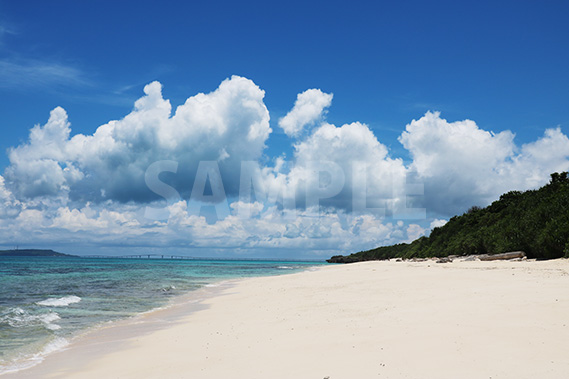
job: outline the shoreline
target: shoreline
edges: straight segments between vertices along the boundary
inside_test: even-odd
[[[144,272],[153,266],[144,260],[143,280],[135,280],[137,290],[132,291],[119,286],[118,290],[109,297],[110,302],[120,301],[121,293],[134,293],[135,295],[126,299],[126,304],[118,304],[119,312],[126,313],[121,317],[117,317],[104,304],[101,312],[91,304],[98,302],[97,295],[90,299],[90,288],[80,288],[74,292],[56,290],[55,298],[49,288],[40,299],[49,299],[20,304],[16,303],[0,308],[8,310],[2,322],[19,322],[26,327],[34,322],[51,333],[42,339],[36,337],[34,330],[18,330],[21,336],[31,342],[26,345],[22,343],[14,349],[0,350],[0,377],[28,370],[42,363],[46,358],[63,350],[73,349],[77,342],[92,334],[110,327],[127,325],[131,323],[145,323],[145,329],[139,328],[140,334],[160,326],[152,325],[153,314],[169,309],[167,318],[172,319],[172,313],[186,302],[198,302],[217,293],[215,287],[226,285],[238,279],[252,276],[279,275],[295,272],[313,266],[293,261],[273,261],[279,264],[268,264],[264,261],[256,261],[242,265],[223,260],[217,260],[213,263],[209,260],[204,260],[197,264],[175,265],[176,269],[170,278],[163,278],[159,275],[154,275],[156,281],[148,279],[149,275]],[[81,303],[70,307],[66,302],[53,303],[53,299],[63,300],[73,296],[73,303]],[[99,264],[99,259],[88,259],[86,266]],[[129,271],[123,278],[132,283],[132,275]],[[94,312],[100,320],[94,322],[90,312]],[[168,265],[157,265],[163,271],[172,262],[168,261]],[[47,325],[47,316],[50,322],[54,320],[59,324]],[[15,339],[7,338],[5,346]],[[113,261],[110,272],[117,267]],[[191,312],[190,306],[186,305],[187,313]],[[84,313],[87,318],[82,318],[78,313]],[[179,277],[184,279],[185,283],[180,283]],[[125,260],[120,258],[119,262],[123,264]],[[105,318],[107,310],[110,316]],[[172,289],[178,291],[174,295]]]
[[[38,366],[1,377],[10,378],[54,377],[89,378],[111,376],[116,377],[267,378],[313,377],[348,378],[370,377],[475,378],[484,377],[529,378],[540,374],[550,378],[565,377],[569,371],[569,358],[565,357],[564,348],[569,337],[566,316],[569,312],[569,259],[551,261],[529,262],[525,261],[459,262],[448,263],[375,261],[319,267],[284,275],[236,279],[225,285],[207,289],[209,295],[193,302],[189,299],[175,310],[171,308],[151,312],[146,316],[156,322],[131,322],[129,327],[117,325],[87,334],[81,341],[75,341],[68,350],[51,354]]]
[[[199,303],[210,297],[215,297],[222,289],[231,287],[239,278],[231,279],[222,279],[207,284],[197,289],[188,291],[173,298],[166,304],[144,311],[123,319],[108,321],[91,326],[70,337],[57,337],[39,352],[7,367],[7,371],[0,373],[1,378],[19,377],[21,375],[27,376],[29,371],[39,366],[44,367],[45,361],[49,358],[49,365],[57,365],[53,358],[74,349],[84,349],[86,345],[100,346],[104,345],[113,349],[118,347],[122,342],[135,337],[148,334],[174,324],[181,318],[202,308]],[[93,348],[92,354],[102,354],[105,352]],[[58,345],[55,349],[47,349],[51,344]],[[118,331],[118,336],[112,333]]]

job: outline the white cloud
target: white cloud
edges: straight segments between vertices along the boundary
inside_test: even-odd
[[[69,156],[67,152],[70,132],[69,124],[66,113],[62,108],[58,107],[51,111],[49,121],[42,127],[36,125],[31,129],[29,143],[10,150],[9,155],[11,164],[6,170],[5,175],[13,189],[16,193],[25,197],[33,197],[49,195],[54,196],[69,190],[69,186],[82,179],[84,175],[72,163],[73,157]]]
[[[4,179],[1,175],[0,177],[0,200],[6,200],[10,198],[12,193],[5,188]]]
[[[407,166],[401,158],[395,157],[366,124],[356,122],[337,126],[321,119],[333,96],[314,89],[300,94],[292,111],[279,122],[287,134],[295,137],[292,160],[288,162],[282,157],[265,157],[265,144],[271,132],[269,113],[263,101],[264,92],[250,80],[235,76],[224,81],[212,93],[194,95],[173,111],[170,102],[162,96],[161,85],[157,82],[147,85],[131,114],[98,127],[93,135],[73,135],[66,112],[60,107],[54,109],[45,125],[32,127],[28,142],[9,150],[10,165],[0,177],[0,237],[6,245],[31,241],[35,244],[77,243],[104,246],[195,248],[226,255],[236,252],[268,256],[273,251],[326,256],[412,240],[445,223],[444,218],[463,212],[473,205],[486,205],[506,191],[535,188],[546,183],[551,172],[569,170],[569,140],[560,128],[547,130],[541,138],[521,146],[516,145],[512,132],[491,133],[470,120],[447,122],[437,113],[429,113],[407,125],[399,140],[413,159]],[[196,213],[188,199],[200,161],[217,161],[227,199],[227,213],[214,222]],[[170,161],[176,167],[159,178],[183,195],[164,204],[146,185],[145,174],[150,165],[159,161]],[[398,221],[407,204],[411,179],[425,186],[424,206],[429,217],[413,222]],[[246,160],[255,198],[237,197],[241,183],[241,165]],[[166,206],[168,218],[156,221],[144,217],[146,204],[155,207]],[[319,211],[311,201],[319,198],[322,207]],[[304,133],[307,124],[314,127]]]
[[[325,109],[331,105],[333,94],[328,94],[323,92],[319,89],[310,89],[297,95],[297,99],[292,110],[285,116],[279,120],[279,125],[289,137],[297,137],[307,125],[310,125],[321,119]]]
[[[264,92],[248,79],[235,76],[222,82],[218,89],[208,94],[199,94],[190,98],[171,115],[171,103],[162,97],[161,86],[157,81],[144,87],[145,96],[136,101],[134,110],[121,120],[112,121],[99,127],[93,135],[76,135],[71,138],[67,114],[59,107],[53,110],[49,120],[43,127],[37,126],[32,129],[29,142],[10,151],[10,165],[5,174],[7,184],[17,193],[26,197],[55,196],[68,191],[71,198],[98,201],[109,199],[124,201],[148,201],[154,197],[144,183],[144,173],[151,163],[162,160],[172,160],[179,163],[180,171],[176,177],[177,189],[189,192],[198,162],[219,160],[221,173],[228,183],[226,189],[230,194],[238,190],[240,161],[259,159],[265,147],[265,142],[271,131],[269,124],[269,114],[263,102]]]
[[[320,222],[314,222],[306,229],[305,234],[308,238],[330,238],[332,235],[330,226],[324,224]]]
[[[367,125],[356,122],[339,127],[326,123],[313,130],[312,134],[294,145],[294,164],[286,178],[286,184],[281,182],[281,186],[289,186],[288,195],[294,195],[299,201],[322,197],[321,205],[334,207],[338,209],[351,210],[356,208],[367,213],[373,208],[380,208],[379,212],[385,212],[388,208],[393,209],[394,203],[400,202],[405,181],[406,170],[401,159],[393,159],[389,157],[387,147],[379,142]]]
[[[410,224],[407,228],[407,242],[409,243],[415,240],[424,235],[425,235],[426,229],[422,228],[420,225],[416,224]]]
[[[282,235],[286,238],[297,238],[301,236],[300,230],[297,225],[288,223],[286,226],[286,230],[284,234]]]
[[[87,204],[81,207],[62,206],[40,209],[24,209],[15,219],[0,218],[0,228],[5,244],[23,244],[32,241],[35,245],[50,246],[68,244],[70,249],[80,252],[81,246],[102,246],[143,247],[147,249],[159,248],[163,252],[184,248],[186,254],[195,254],[192,249],[205,249],[207,254],[230,255],[240,251],[247,255],[270,256],[276,251],[288,251],[290,255],[327,257],[331,254],[346,253],[401,241],[407,239],[407,227],[402,223],[393,223],[371,215],[353,216],[342,211],[323,214],[315,219],[308,211],[300,211],[292,221],[282,213],[274,213],[270,207],[265,207],[254,217],[244,219],[232,214],[212,224],[208,224],[204,217],[190,213],[187,201],[182,200],[169,206],[171,216],[167,220],[155,221],[144,218],[141,207],[134,204],[121,204],[113,203]],[[261,205],[255,205],[257,211]]]
[[[435,219],[431,221],[429,228],[431,230],[437,227],[441,227],[445,225],[448,221],[443,219]]]
[[[468,120],[454,122],[450,123],[440,117],[438,112],[434,113],[428,112],[420,120],[414,120],[406,126],[406,131],[402,133],[399,140],[412,155],[413,159],[413,168],[424,178],[440,176],[442,171],[458,174],[464,170],[469,170],[468,175],[473,178],[478,174],[490,171],[505,159],[513,154],[515,146],[513,142],[514,135],[508,131],[496,134],[478,128],[474,121]]]
[[[126,229],[131,229],[140,225],[136,219],[134,214],[125,210],[120,212],[104,209],[95,210],[88,204],[81,209],[71,209],[68,207],[62,207],[57,209],[57,213],[52,221],[51,228],[61,228],[73,232],[82,231],[90,233],[101,231],[107,234],[113,234],[120,233]]]
[[[501,189],[507,189],[514,182],[520,190],[538,187],[546,182],[549,178],[551,173],[556,172],[569,171],[569,138],[561,132],[560,128],[555,129],[547,129],[544,133],[543,137],[533,142],[523,145],[519,154],[513,157],[511,161],[498,168],[500,174],[502,178]]]
[[[5,181],[3,177],[4,176],[0,176],[0,219],[7,218],[12,218],[17,216],[20,212],[22,208],[21,202],[15,198],[11,192],[5,187]]]
[[[425,185],[425,205],[430,211],[449,216],[465,211],[472,205],[485,206],[505,192],[512,190],[524,190],[537,187],[546,183],[550,173],[569,169],[569,139],[558,129],[548,130],[543,137],[532,143],[524,145],[520,149],[514,142],[514,134],[509,131],[494,133],[479,128],[474,121],[469,120],[449,122],[441,118],[439,113],[428,112],[423,117],[408,124],[399,140],[410,153],[413,160],[409,168]]]
[[[251,203],[239,201],[230,204],[230,208],[233,209],[235,214],[242,215],[245,217],[255,217],[260,214],[264,207],[262,203],[256,201]]]

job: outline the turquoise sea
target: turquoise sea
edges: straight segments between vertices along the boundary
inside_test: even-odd
[[[0,374],[31,366],[41,361],[46,354],[64,348],[72,337],[88,329],[107,322],[130,317],[142,312],[167,305],[174,297],[219,281],[243,277],[274,275],[289,273],[324,263],[315,262],[264,261],[210,260],[194,260],[115,258],[31,257],[0,257]]]

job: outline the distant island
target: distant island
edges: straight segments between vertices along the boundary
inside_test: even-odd
[[[73,255],[56,252],[52,250],[38,249],[14,249],[10,250],[0,250],[0,256],[13,256],[11,257],[20,256],[28,256],[49,257],[78,257],[75,255]]]
[[[326,260],[331,263],[347,263],[372,260],[384,260],[394,258],[423,258],[493,254],[498,254],[513,251],[524,251],[528,258],[544,259],[569,258],[569,180],[567,172],[551,174],[551,182],[540,189],[522,192],[512,191],[502,195],[499,200],[484,208],[474,206],[461,216],[452,217],[446,225],[433,229],[429,237],[422,237],[412,242],[380,247],[344,256],[339,254]]]

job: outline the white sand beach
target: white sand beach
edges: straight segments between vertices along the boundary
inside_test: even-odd
[[[224,286],[191,295],[202,296],[203,300],[147,315],[136,323],[132,320],[79,337],[68,350],[50,355],[39,365],[5,378],[275,378],[354,379],[363,378],[569,378],[569,259],[540,262],[476,261],[439,264],[432,262],[372,262],[327,266],[296,274],[240,280],[230,286]]]

